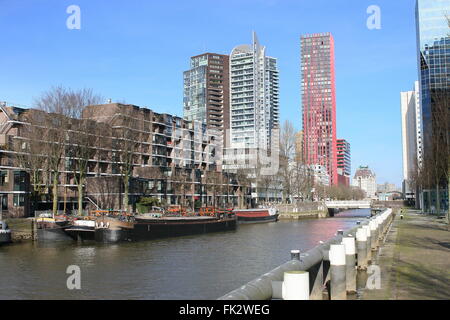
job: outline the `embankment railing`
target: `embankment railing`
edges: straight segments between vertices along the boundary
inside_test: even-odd
[[[357,226],[346,231],[338,230],[336,236],[303,253],[296,250],[291,250],[291,260],[235,290],[230,292],[219,298],[221,300],[268,300],[273,299],[322,300],[324,291],[328,293],[328,298],[332,300],[346,299],[348,293],[356,292],[356,269],[365,270],[368,266],[383,240],[393,219],[393,209],[387,209],[365,221],[358,222]]]

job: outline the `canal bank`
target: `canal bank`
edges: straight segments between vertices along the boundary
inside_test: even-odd
[[[444,219],[439,219],[435,216],[419,214],[415,211],[404,211],[402,220],[401,214],[397,214],[384,243],[372,264],[380,266],[381,284],[379,289],[362,289],[359,295],[362,300],[426,300],[431,299],[446,300],[450,299],[450,233]]]

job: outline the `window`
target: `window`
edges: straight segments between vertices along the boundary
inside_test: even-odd
[[[6,186],[4,185],[8,184],[8,172],[6,171],[0,171],[0,186]]]
[[[14,171],[14,191],[26,191],[26,172],[20,171]]]
[[[25,198],[23,194],[14,194],[13,201],[14,207],[24,206]]]
[[[0,195],[2,210],[8,210],[8,195],[6,194],[2,194]]]

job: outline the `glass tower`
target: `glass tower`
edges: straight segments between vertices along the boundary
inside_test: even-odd
[[[418,59],[419,81],[420,100],[423,123],[423,152],[426,154],[429,147],[429,140],[433,130],[432,114],[434,106],[434,95],[439,92],[444,93],[450,91],[450,29],[447,17],[450,17],[450,0],[417,0],[416,5],[416,24]]]

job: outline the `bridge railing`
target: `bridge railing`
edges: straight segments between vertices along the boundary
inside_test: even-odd
[[[372,250],[376,251],[380,243],[384,238],[393,217],[391,209],[387,209],[379,214],[360,223],[355,227],[346,231],[339,230],[336,236],[301,254],[298,250],[291,251],[291,260],[235,290],[219,298],[221,300],[262,300],[279,299],[322,300],[325,288],[329,288],[328,298],[333,300],[346,299],[347,293],[356,292],[356,269],[366,269],[372,257]]]
[[[326,201],[325,204],[328,208],[336,208],[343,207],[356,208],[361,207],[368,208],[372,205],[370,200],[347,200],[341,201],[337,200],[335,201]]]

